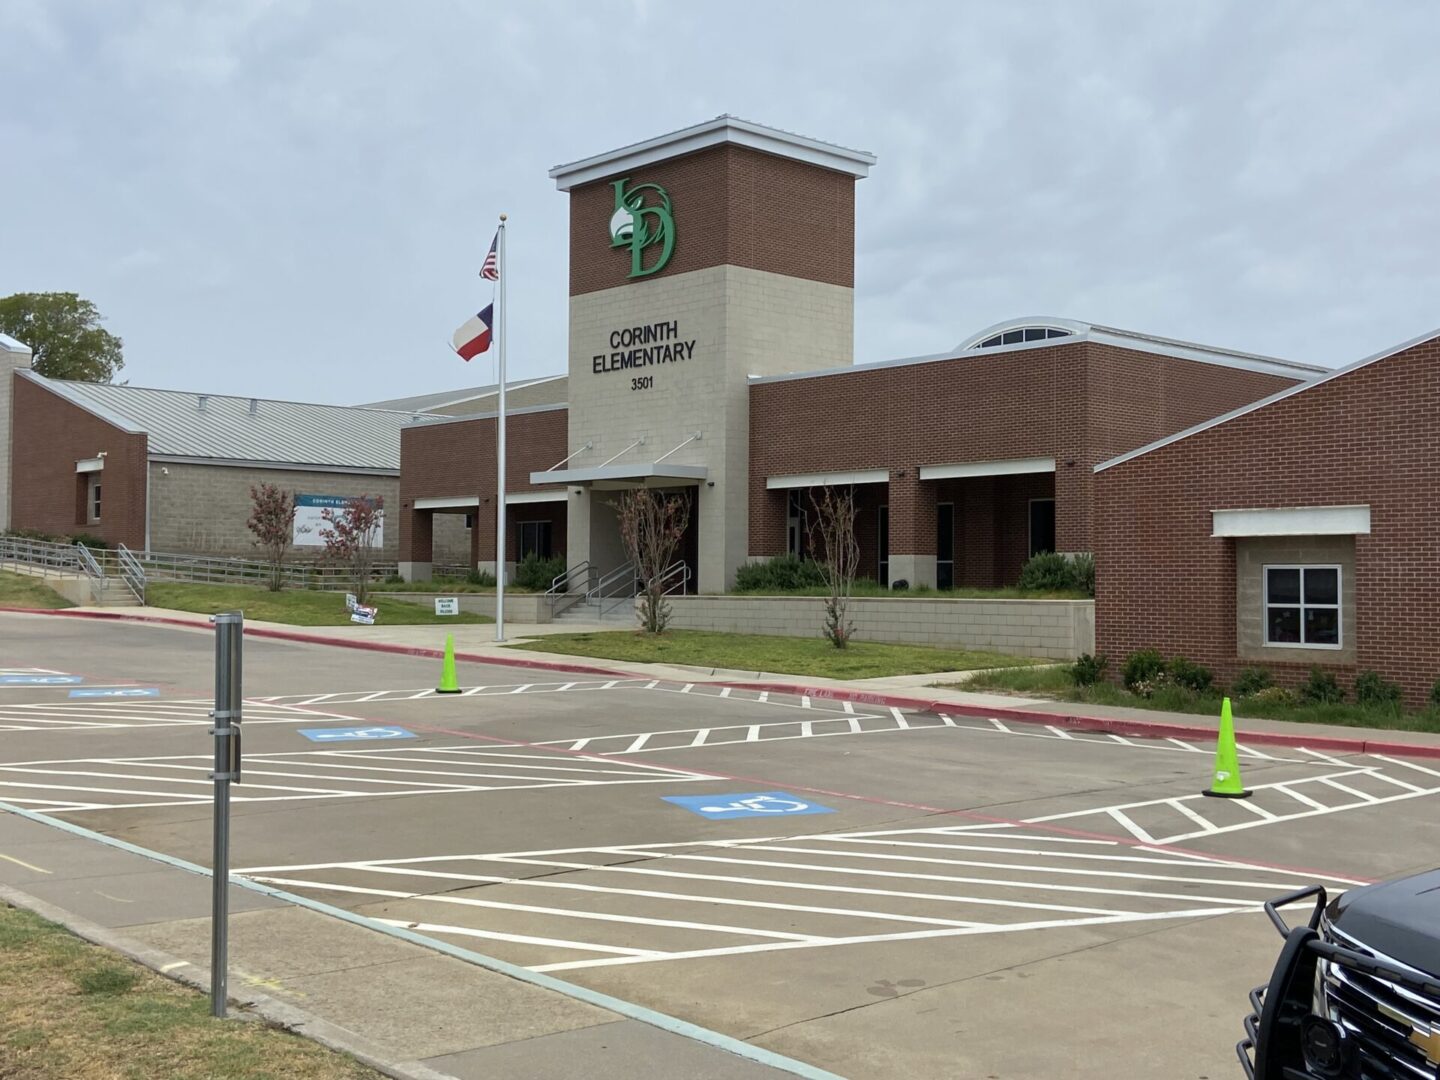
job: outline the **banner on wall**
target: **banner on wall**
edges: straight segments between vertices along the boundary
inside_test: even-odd
[[[341,511],[354,496],[318,495],[296,494],[292,541],[295,547],[325,547],[325,542],[320,531],[327,526],[322,513],[327,509],[337,512]],[[380,513],[373,546],[377,548],[383,547],[383,509]]]

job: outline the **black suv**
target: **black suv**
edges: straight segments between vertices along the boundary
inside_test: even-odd
[[[1246,1037],[1236,1047],[1249,1080],[1436,1080],[1440,1075],[1440,869],[1400,879],[1353,889],[1328,904],[1325,889],[1316,885],[1265,904],[1265,911],[1286,941],[1268,985],[1250,992],[1252,1012],[1245,1020]],[[1314,903],[1306,925],[1290,928],[1278,909],[1312,898]]]

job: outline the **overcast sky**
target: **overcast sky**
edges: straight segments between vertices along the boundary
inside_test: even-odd
[[[567,201],[546,176],[548,167],[728,113],[876,153],[879,165],[857,187],[856,360],[934,353],[1005,317],[1047,313],[1322,364],[1343,364],[1440,325],[1440,5],[1433,0],[1242,2],[932,2],[460,2],[0,0],[0,292],[73,290],[94,300],[122,339],[132,384],[349,403],[472,385],[493,377],[487,357],[466,366],[448,350],[448,336],[489,294],[476,275],[498,211],[510,213],[510,377],[562,372],[566,365]]]

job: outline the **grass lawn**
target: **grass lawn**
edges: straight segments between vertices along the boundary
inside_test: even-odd
[[[230,610],[242,610],[248,619],[304,626],[327,626],[350,625],[350,618],[341,593],[293,589],[272,592],[260,586],[152,582],[147,586],[146,599],[149,606],[209,614]],[[372,604],[378,607],[377,625],[419,625],[423,624],[488,623],[494,621],[490,617],[464,612],[454,616],[435,616],[431,606],[389,599],[372,595]]]
[[[514,647],[534,651],[645,663],[663,663],[848,679],[857,679],[1031,664],[1028,658],[981,652],[857,641],[840,651],[822,638],[801,638],[671,630],[656,638],[634,630],[548,635]]]
[[[343,1055],[258,1021],[212,1019],[206,995],[167,980],[135,963],[86,942],[28,912],[0,904],[0,1070],[8,1080],[47,1080],[58,1077],[97,1080],[126,1077],[192,1080],[379,1080],[380,1074]]]
[[[1051,698],[1065,701],[1218,716],[1222,705],[1220,693],[1197,694],[1177,687],[1165,687],[1150,698],[1142,698],[1113,683],[1101,682],[1089,687],[1077,687],[1070,681],[1068,666],[986,672],[951,688]],[[1406,712],[1394,706],[1364,705],[1353,702],[1328,704],[1266,700],[1232,697],[1232,709],[1237,717],[1253,717],[1307,723],[1368,728],[1440,732],[1440,708],[1433,707],[1417,712]]]
[[[42,579],[22,574],[0,571],[0,606],[40,609],[55,609],[68,608],[74,605],[43,583]]]

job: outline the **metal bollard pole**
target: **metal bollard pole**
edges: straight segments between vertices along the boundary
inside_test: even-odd
[[[230,829],[230,783],[240,781],[241,755],[240,724],[241,720],[243,612],[224,612],[211,617],[216,629],[214,727],[210,730],[214,737],[214,791],[212,881],[211,1009],[213,1017],[225,1018],[227,1005],[229,837]]]

